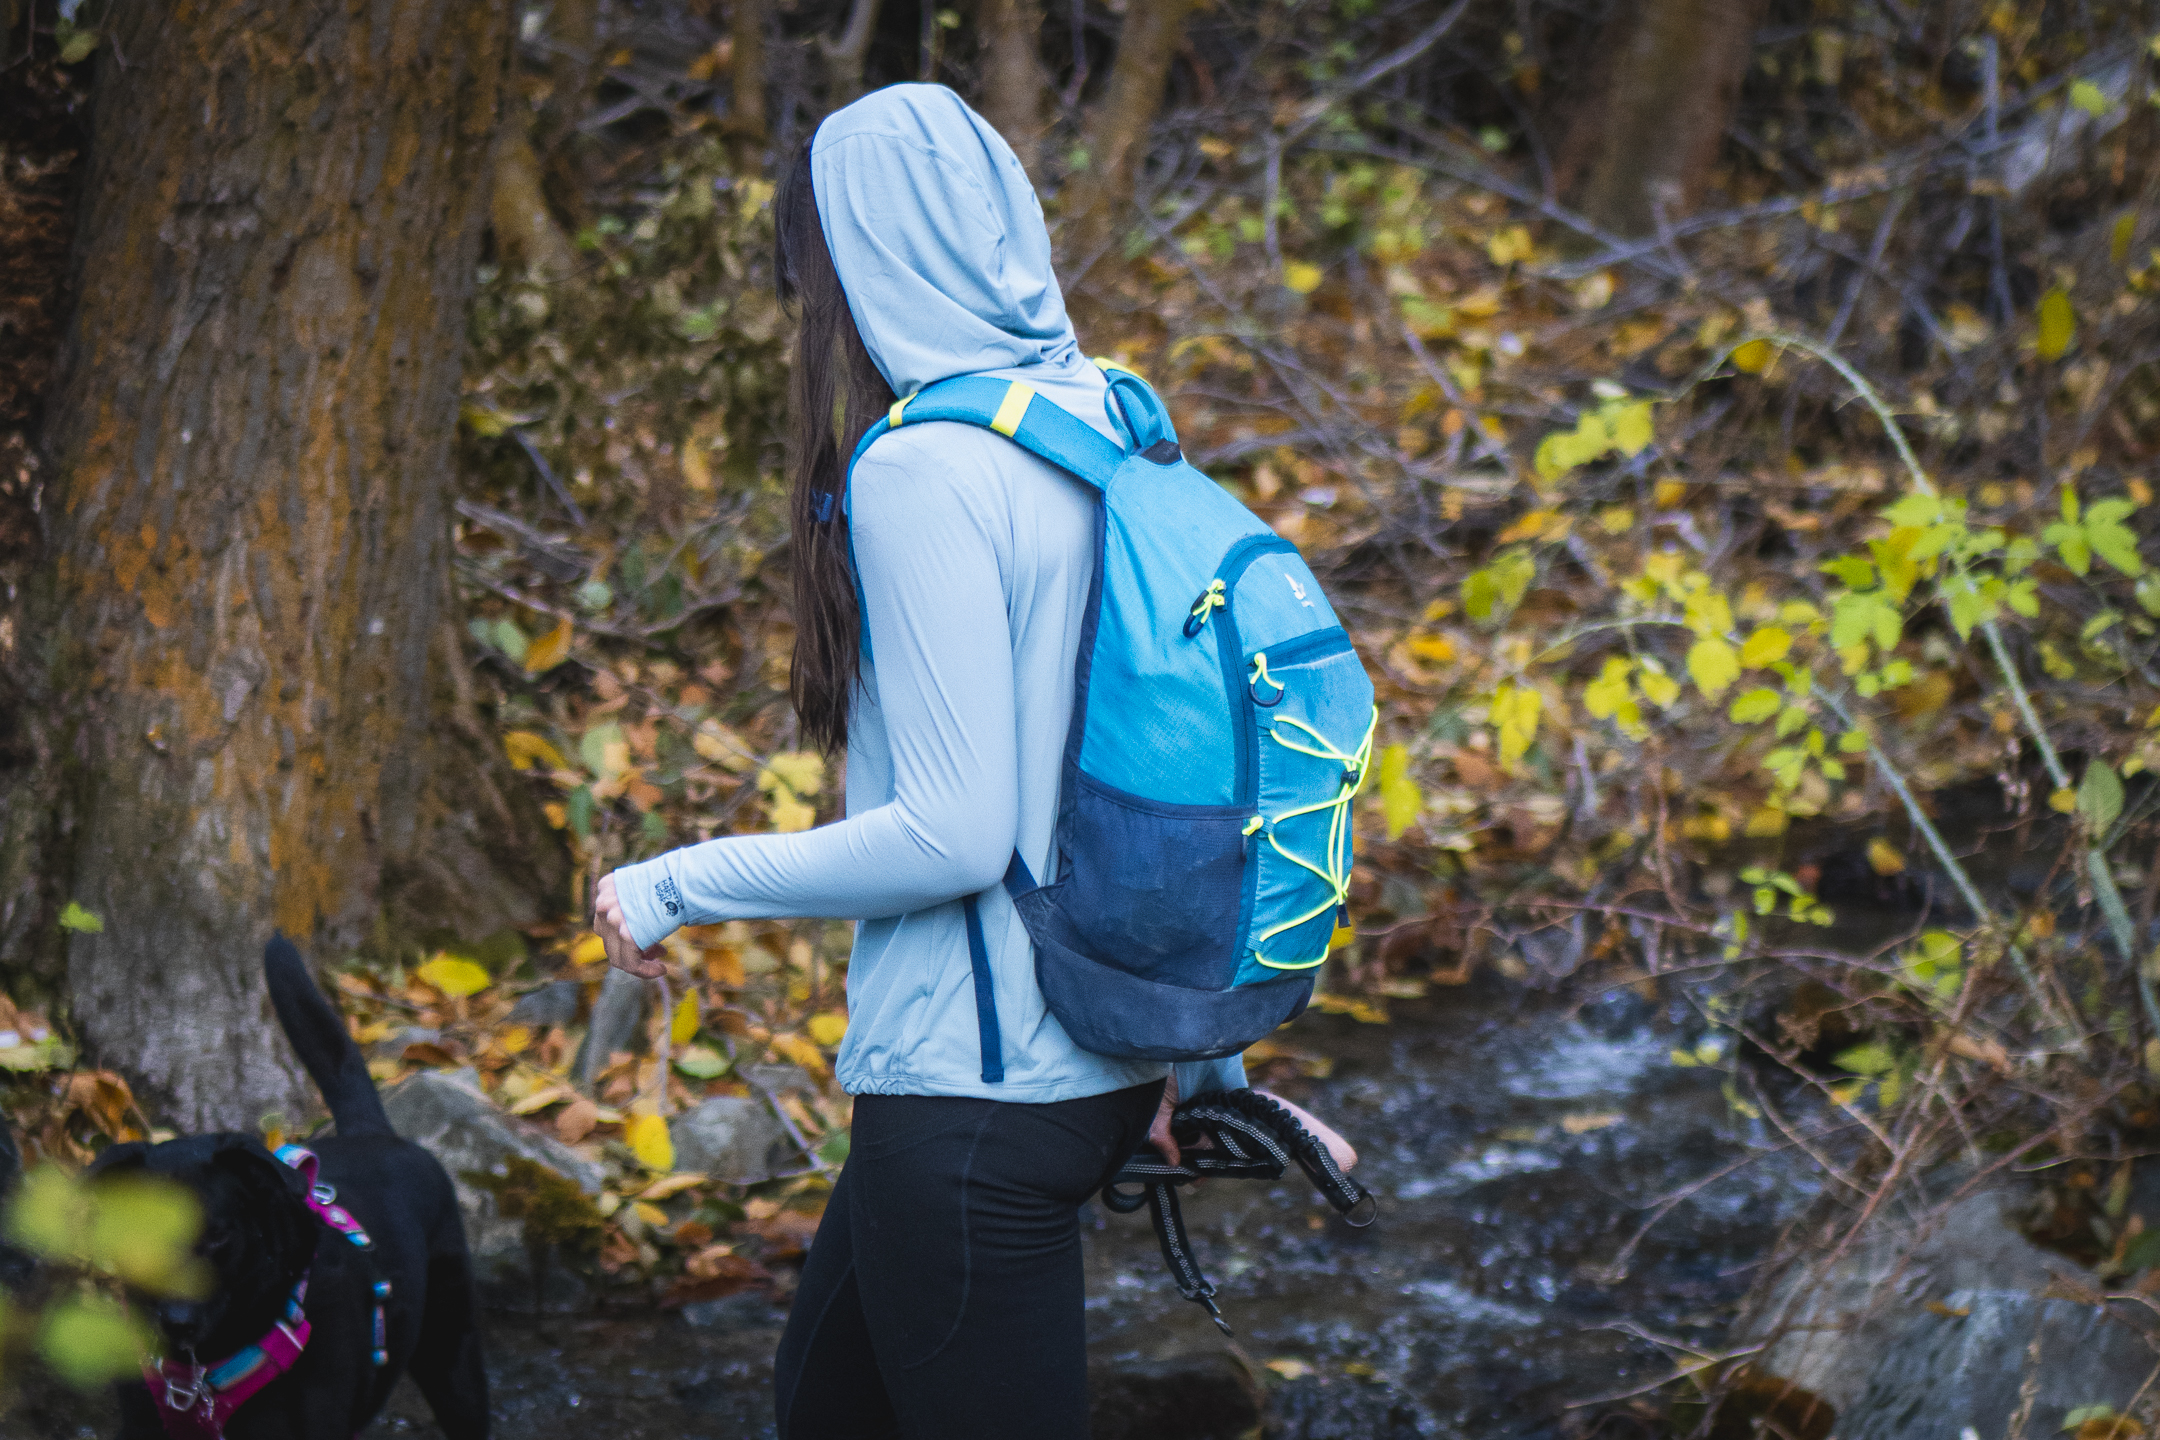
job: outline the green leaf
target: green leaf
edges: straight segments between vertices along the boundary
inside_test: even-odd
[[[2069,94],[2070,104],[2096,119],[2106,115],[2112,106],[2104,92],[2090,80],[2079,79],[2072,84]]]
[[[1396,839],[1417,819],[1423,808],[1424,800],[1421,789],[1408,778],[1409,755],[1406,745],[1392,744],[1381,752],[1379,767],[1379,791],[1383,817],[1389,840]]]
[[[729,1067],[726,1058],[710,1046],[691,1045],[673,1058],[674,1067],[680,1072],[695,1079],[706,1080],[715,1079]]]
[[[1754,724],[1768,718],[1780,709],[1782,702],[1778,692],[1769,688],[1758,688],[1745,693],[1733,702],[1728,712],[1731,720],[1740,724]]]
[[[1893,504],[1884,508],[1881,514],[1897,526],[1918,528],[1933,525],[1943,514],[1943,498],[1936,494],[1926,494],[1916,491],[1907,494]]]
[[[2075,1431],[2089,1421],[2098,1420],[2104,1421],[2113,1418],[2116,1412],[2110,1404],[2092,1404],[2071,1409],[2066,1413],[2064,1421],[2060,1428],[2063,1431]]]
[[[58,922],[62,929],[81,934],[102,934],[105,928],[102,918],[76,901],[70,900],[64,908]]]
[[[1883,1075],[1896,1067],[1896,1058],[1889,1048],[1879,1043],[1869,1043],[1849,1048],[1832,1057],[1832,1063],[1852,1073],[1869,1076]]]
[[[1653,438],[1652,410],[1649,401],[1618,406],[1610,415],[1609,426],[1615,447],[1625,456],[1633,457],[1649,445]]]
[[[1871,589],[1876,584],[1875,569],[1871,562],[1861,557],[1849,556],[1823,563],[1819,568],[1837,579],[1849,589],[1859,591]]]
[[[1947,578],[1943,587],[1953,625],[1961,639],[1967,638],[1977,625],[1993,617],[1995,606],[1966,575],[1954,575]]]
[[[2121,522],[2135,507],[2127,500],[2116,498],[2095,503],[2089,510],[2084,527],[2085,540],[2097,554],[2120,572],[2133,577],[2140,575],[2144,568],[2138,549],[2136,533]]]
[[[89,57],[94,51],[99,41],[98,33],[93,29],[76,27],[64,17],[55,20],[54,37],[59,47],[58,60],[62,65],[74,65]]]
[[[2078,330],[2075,310],[2068,294],[2061,286],[2055,286],[2043,296],[2038,307],[2036,353],[2044,361],[2060,360],[2074,342]]]
[[[2121,780],[2105,762],[2096,759],[2090,762],[2077,790],[2077,813],[2084,817],[2094,835],[2104,835],[2123,811],[2124,791]]]
[[[1879,647],[1886,650],[1895,646],[1901,636],[1902,618],[1898,607],[1881,591],[1861,593],[1848,592],[1835,597],[1832,608],[1831,644],[1841,650],[1872,638]]]
[[[68,1297],[48,1309],[38,1332],[38,1348],[45,1361],[61,1379],[78,1390],[88,1390],[140,1371],[144,1356],[155,1348],[155,1337],[143,1323],[111,1300],[103,1297]]]
[[[496,621],[490,631],[490,638],[493,644],[513,661],[522,664],[530,642],[520,628],[507,617]]]
[[[1487,624],[1502,619],[1519,603],[1536,574],[1536,561],[1526,548],[1515,548],[1500,552],[1487,567],[1469,573],[1461,586],[1465,611],[1472,620]]]
[[[1690,650],[1687,659],[1688,673],[1705,696],[1712,699],[1717,698],[1739,678],[1741,671],[1738,654],[1731,645],[1724,640],[1712,637],[1699,640]]]
[[[2160,1229],[2147,1229],[2131,1239],[2125,1248],[2122,1263],[2124,1273],[2133,1273],[2149,1269],[2160,1263]]]
[[[851,1146],[851,1131],[847,1129],[838,1129],[827,1135],[817,1146],[817,1155],[829,1164],[839,1165],[845,1162],[849,1155]]]
[[[2142,609],[2150,616],[2160,616],[2160,572],[2148,572],[2141,576],[2135,588],[2135,598]]]
[[[1743,644],[1740,654],[1741,664],[1747,668],[1760,668],[1768,666],[1783,658],[1790,651],[1792,640],[1788,632],[1776,626],[1766,626],[1753,632]]]

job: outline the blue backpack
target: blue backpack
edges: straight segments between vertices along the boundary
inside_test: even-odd
[[[1345,909],[1353,859],[1352,799],[1368,769],[1376,717],[1373,688],[1333,610],[1295,548],[1183,459],[1166,407],[1137,374],[1101,361],[1110,381],[1104,404],[1123,447],[1016,381],[959,376],[904,398],[862,438],[849,467],[891,428],[947,420],[989,428],[1086,482],[1099,495],[1097,565],[1083,624],[1055,835],[1057,873],[1039,883],[1016,853],[1003,881],[1033,940],[1039,984],[1053,1013],[1080,1047],[1109,1056],[1184,1061],[1233,1055],[1302,1012]],[[988,960],[975,896],[964,902],[987,1083],[1004,1078]]]

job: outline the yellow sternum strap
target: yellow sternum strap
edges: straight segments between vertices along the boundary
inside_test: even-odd
[[[890,428],[899,428],[903,423],[903,417],[905,409],[919,391],[895,402],[890,408],[888,415],[888,423]]]

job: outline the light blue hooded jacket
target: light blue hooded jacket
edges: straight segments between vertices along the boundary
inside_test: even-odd
[[[847,511],[871,654],[851,710],[845,820],[801,833],[720,838],[617,871],[615,882],[636,941],[651,946],[680,925],[735,919],[823,917],[859,920],[848,976],[850,1023],[835,1069],[849,1093],[952,1095],[1041,1103],[1099,1094],[1162,1078],[1163,1062],[1114,1059],[1078,1049],[1047,1009],[1035,977],[1030,938],[999,881],[1016,847],[1036,875],[1053,874],[1052,839],[1079,637],[1094,567],[1094,499],[1083,484],[990,431],[944,422],[910,425],[881,439],[855,469]],[[899,396],[959,374],[1025,378],[1038,393],[1111,437],[1101,373],[1081,355],[1063,306],[1038,199],[1008,144],[947,88],[901,84],[877,92],[827,118],[812,142],[812,180],[825,236],[866,349]],[[962,902],[976,893],[991,961],[1005,1080],[985,1083]],[[1176,1066],[1181,1094],[1244,1085],[1240,1059]]]

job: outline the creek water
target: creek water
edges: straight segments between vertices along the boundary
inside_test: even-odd
[[[1196,1248],[1238,1338],[1230,1342],[1171,1284],[1146,1216],[1083,1211],[1097,1440],[1231,1440],[1263,1426],[1268,1440],[1501,1440],[1643,1433],[1610,1424],[1619,1397],[1673,1374],[1680,1346],[1714,1350],[1777,1235],[1818,1193],[1815,1172],[1726,1102],[1721,1070],[1672,1062],[1703,1039],[1696,1008],[1670,990],[1660,999],[1575,976],[1566,995],[1538,991],[1483,973],[1473,984],[1391,1004],[1390,1024],[1312,1013],[1278,1037],[1327,1075],[1278,1081],[1274,1087],[1335,1122],[1361,1151],[1357,1172],[1381,1201],[1377,1222],[1360,1231],[1342,1224],[1305,1182],[1213,1181],[1185,1201]],[[522,1440],[759,1440],[773,1435],[770,1365],[784,1311],[762,1296],[744,1295],[681,1312],[616,1308],[570,1318],[490,1317],[488,1338],[497,1435]],[[114,1433],[110,1402],[34,1389],[0,1424],[0,1440],[72,1440]],[[366,1437],[442,1440],[409,1382]],[[1689,1190],[1633,1245],[1659,1200]]]
[[[1714,1349],[1777,1234],[1817,1193],[1814,1172],[1725,1102],[1721,1072],[1671,1062],[1702,1034],[1692,1006],[1619,989],[1557,998],[1489,977],[1418,1001],[1394,1001],[1388,1025],[1312,1013],[1281,1038],[1332,1063],[1328,1076],[1276,1087],[1336,1122],[1360,1149],[1359,1175],[1381,1199],[1378,1222],[1358,1231],[1339,1222],[1306,1183],[1212,1182],[1187,1200],[1186,1217],[1238,1340],[1229,1342],[1171,1284],[1145,1216],[1084,1212],[1097,1436],[1182,1440],[1250,1431],[1255,1396],[1279,1440],[1406,1440],[1415,1436],[1540,1437],[1584,1434],[1601,1400],[1673,1374],[1677,1345]],[[498,1434],[536,1440],[605,1435],[622,1440],[745,1440],[773,1435],[769,1362],[783,1314],[764,1300],[742,1297],[683,1314],[613,1312],[561,1320],[494,1319],[489,1337]],[[422,1404],[408,1387],[368,1435],[437,1440]],[[1673,1206],[1614,1268],[1656,1201],[1747,1160]]]

